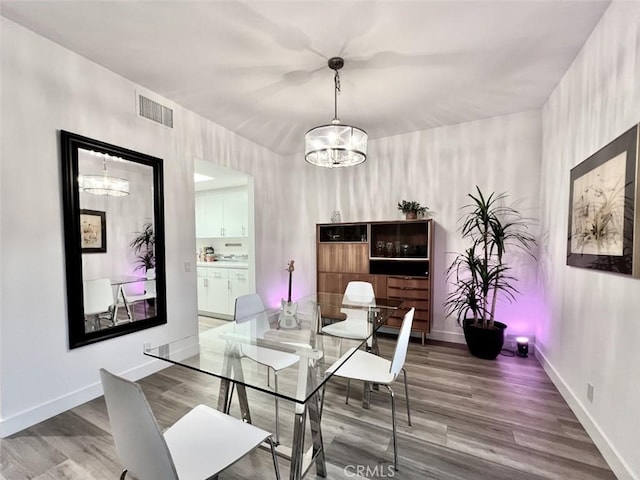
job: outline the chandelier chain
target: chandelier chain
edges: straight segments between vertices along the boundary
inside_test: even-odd
[[[335,86],[334,97],[334,122],[339,121],[337,111],[337,97],[339,93],[341,90],[340,79],[338,70],[335,70],[334,82]]]

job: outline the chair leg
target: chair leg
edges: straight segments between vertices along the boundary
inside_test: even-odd
[[[320,406],[319,413],[320,419],[322,416],[322,415],[324,403],[326,391],[326,386],[327,382],[326,381],[323,385],[321,392],[320,402]]]
[[[269,442],[275,471],[276,477],[277,480],[280,480],[280,475],[275,448],[275,444],[272,438],[268,438],[267,441]]]
[[[120,479],[121,480],[125,480],[126,475],[128,471],[127,469],[124,469],[121,474]]]
[[[387,385],[385,385],[390,394],[391,399],[392,415],[393,438],[394,454],[394,470],[398,472],[398,464],[397,441],[396,424],[395,403],[394,394],[392,389]]]
[[[407,380],[407,376],[405,368],[402,368],[404,380],[405,392],[407,410],[408,424],[410,427],[411,425],[410,409],[409,398],[408,385]]]
[[[350,388],[350,379],[347,379],[347,384],[346,395],[345,404],[348,404]]]
[[[273,439],[276,445],[280,444],[279,443],[279,399],[277,394],[278,392],[278,373],[274,368],[274,389],[276,394],[275,397],[275,423],[276,421],[275,430],[275,434]]]

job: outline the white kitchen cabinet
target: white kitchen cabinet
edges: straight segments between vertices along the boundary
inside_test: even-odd
[[[240,189],[225,189],[197,192],[195,201],[196,215],[196,237],[201,238],[236,237],[243,237],[248,235],[248,194],[246,188]]]
[[[204,266],[197,268],[198,306],[198,310],[201,312],[226,316],[233,316],[235,305],[235,299],[239,296],[249,293],[248,269],[244,268],[220,268]]]
[[[208,293],[209,311],[228,315],[234,313],[229,311],[228,305],[229,291],[228,271],[225,269],[211,268],[209,275],[207,278],[208,288]]]
[[[248,198],[246,190],[242,191],[232,191],[226,192],[223,196],[223,236],[230,237],[240,237],[247,236],[247,224]]]
[[[232,315],[235,307],[235,299],[240,296],[250,293],[249,289],[248,274],[248,270],[234,269],[229,269],[229,295],[230,307]]]
[[[206,194],[200,194],[196,196],[195,206],[196,214],[196,237],[201,238],[205,238],[220,237],[223,230],[223,204],[216,195]]]
[[[208,288],[206,273],[205,269],[197,268],[197,295],[198,311],[209,311],[208,293],[207,286]]]

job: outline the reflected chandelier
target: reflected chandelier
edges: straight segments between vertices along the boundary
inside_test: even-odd
[[[337,96],[340,89],[340,80],[338,70],[344,66],[344,60],[339,57],[334,57],[328,60],[328,67],[335,71],[334,82],[334,118],[331,124],[318,126],[308,131],[305,136],[305,160],[313,165],[331,168],[336,167],[347,167],[357,165],[364,162],[366,158],[367,141],[368,137],[365,131],[357,127],[341,124],[337,114]]]
[[[112,177],[108,175],[106,161],[107,163],[107,155],[103,155],[103,168],[102,175],[79,175],[78,180],[80,192],[87,192],[95,195],[110,196],[125,196],[129,194],[129,182],[124,179],[116,177]]]

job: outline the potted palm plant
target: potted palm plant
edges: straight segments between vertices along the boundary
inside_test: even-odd
[[[499,297],[511,301],[515,300],[515,295],[519,292],[515,286],[516,278],[510,273],[511,268],[505,261],[505,252],[512,249],[524,251],[533,257],[532,249],[536,243],[535,239],[527,230],[527,222],[515,208],[505,205],[506,194],[491,193],[488,197],[476,186],[476,194],[467,194],[473,202],[463,207],[464,213],[460,229],[462,237],[470,241],[470,245],[464,252],[457,255],[446,271],[448,281],[453,285],[453,289],[446,298],[444,305],[447,314],[456,316],[458,322],[463,328],[468,348],[474,356],[487,359],[495,359],[503,348],[505,324],[495,320],[496,305]]]
[[[429,208],[425,206],[421,206],[419,202],[402,200],[401,202],[398,202],[398,209],[402,211],[406,216],[406,220],[416,219],[420,216],[424,215]]]
[[[143,227],[142,231],[138,232],[135,238],[130,242],[130,246],[133,250],[134,254],[136,257],[134,271],[144,270],[146,275],[149,276],[149,271],[155,268],[156,263],[155,250],[155,236],[153,226],[151,223],[145,223]]]

